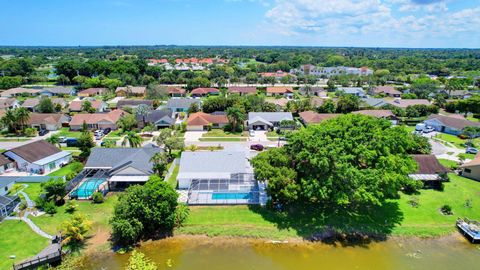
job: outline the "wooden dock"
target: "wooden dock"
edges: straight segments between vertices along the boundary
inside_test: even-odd
[[[473,243],[480,243],[480,222],[470,220],[466,218],[462,219],[458,219],[456,223],[457,227],[462,234],[470,241]]]
[[[20,263],[13,265],[13,270],[35,269],[43,265],[55,263],[61,261],[63,253],[62,254],[61,238],[55,237],[50,245],[39,253],[34,257],[28,259]]]

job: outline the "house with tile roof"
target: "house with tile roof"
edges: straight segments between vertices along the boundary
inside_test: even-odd
[[[123,87],[117,87],[115,91],[116,96],[121,97],[136,96],[141,97],[145,97],[146,95],[146,90],[147,90],[145,86],[127,86]]]
[[[98,95],[102,95],[108,92],[108,88],[90,88],[83,90],[77,93],[77,96],[82,97],[92,97]]]
[[[191,94],[191,97],[204,97],[210,95],[217,95],[219,94],[219,90],[216,88],[196,88],[192,90],[190,94]]]
[[[304,125],[318,124],[326,120],[334,118],[339,116],[342,114],[333,114],[319,113],[311,111],[305,111],[299,113],[300,118]]]
[[[373,95],[378,95],[382,94],[386,96],[396,98],[400,98],[402,94],[403,93],[399,91],[394,88],[394,86],[390,86],[388,85],[386,86],[378,86],[374,87],[370,90],[370,94]]]
[[[228,122],[228,117],[224,114],[209,114],[202,112],[198,112],[196,113],[190,114],[187,120],[187,131],[205,131],[210,128],[223,128]]]
[[[256,87],[242,86],[230,86],[228,89],[228,93],[235,94],[239,94],[240,96],[245,95],[252,94],[256,94],[257,92],[257,91]]]
[[[18,100],[14,98],[0,98],[0,109],[2,110],[15,109],[20,107],[20,104]]]
[[[473,127],[480,127],[480,122],[473,122],[466,119],[461,116],[451,116],[435,114],[431,114],[428,119],[424,121],[425,124],[434,128],[436,131],[449,134],[455,135],[459,135],[463,134],[463,129],[470,126]]]
[[[44,174],[55,170],[67,164],[71,161],[72,156],[71,152],[64,151],[43,140],[39,140],[8,150],[3,153],[6,157],[13,159],[16,162],[18,170],[37,174]]]
[[[91,103],[93,110],[94,108],[97,113],[104,112],[108,109],[108,107],[107,103],[101,100],[89,100],[85,99],[80,101],[81,100],[72,101],[69,105],[69,112],[80,112],[82,111],[82,107],[85,102],[88,101]]]
[[[172,98],[178,98],[185,97],[186,95],[186,90],[182,88],[176,87],[167,87],[168,95]]]
[[[293,98],[293,89],[292,87],[276,86],[271,86],[273,87],[268,87],[266,88],[266,92],[267,96],[276,96],[274,97],[282,96],[286,98],[291,99]]]
[[[21,94],[37,95],[41,92],[40,91],[39,89],[35,89],[18,87],[16,88],[12,88],[4,91],[0,93],[0,96],[3,97],[12,97],[17,96]]]
[[[69,120],[67,116],[63,114],[59,113],[31,113],[28,121],[27,125],[32,128],[36,128],[38,130],[45,130],[54,131],[60,129],[64,124],[68,124]]]
[[[469,162],[466,163],[460,166],[462,176],[475,180],[480,181],[480,153],[478,154],[477,154],[475,158]]]
[[[118,109],[105,113],[100,113],[86,114],[80,113],[73,116],[69,124],[70,126],[70,130],[81,130],[84,122],[86,123],[89,130],[93,130],[111,128],[109,129],[116,130],[117,128],[116,122],[123,116],[129,114],[122,110]]]
[[[394,106],[397,107],[405,109],[409,106],[420,105],[424,105],[428,106],[432,105],[430,101],[426,99],[395,99],[393,100],[386,100],[386,103]]]

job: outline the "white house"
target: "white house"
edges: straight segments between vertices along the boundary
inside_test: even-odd
[[[71,152],[63,151],[49,143],[43,140],[39,140],[19,147],[8,150],[3,154],[7,157],[12,159],[16,162],[18,170],[38,174],[44,174],[52,171],[70,162],[72,157]]]
[[[294,121],[292,114],[289,112],[249,112],[248,117],[248,128],[252,130],[266,130],[271,129],[275,127],[280,127],[280,122],[285,121]]]
[[[480,123],[467,120],[463,116],[459,115],[451,116],[439,115],[433,114],[429,118],[423,122],[428,126],[432,126],[436,131],[449,134],[458,135],[456,136],[463,134],[463,129],[469,126],[480,127]]]

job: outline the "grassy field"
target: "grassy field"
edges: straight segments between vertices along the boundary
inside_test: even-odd
[[[470,160],[474,159],[476,155],[474,154],[460,153],[462,154],[457,155],[461,158],[466,159],[470,159]]]
[[[168,180],[167,180],[170,185],[174,188],[178,187],[177,186],[177,178],[179,171],[179,165],[175,165],[175,166],[171,175]]]
[[[212,138],[206,137],[208,138],[201,137],[203,138],[199,138],[199,141],[246,141],[247,139],[248,138],[244,138],[228,137],[224,137]]]
[[[367,216],[343,213],[327,214],[316,213],[311,209],[303,209],[286,214],[268,211],[259,207],[237,206],[203,207],[191,207],[190,215],[184,227],[178,229],[176,233],[195,234],[206,234],[212,236],[222,235],[233,236],[244,236],[280,239],[306,237],[325,228],[329,225],[341,231],[359,230],[365,232],[382,235],[413,236],[438,236],[447,234],[455,231],[455,221],[457,217],[468,217],[474,219],[480,219],[480,183],[451,174],[451,182],[445,184],[445,191],[422,190],[421,194],[413,196],[402,195],[400,199],[388,201],[381,207],[370,209],[372,214]],[[438,210],[445,204],[450,205],[455,213],[451,216],[445,216]],[[418,202],[417,208],[411,205],[412,201]],[[469,204],[472,207],[467,207],[467,200],[471,200]]]
[[[79,138],[81,136],[81,132],[79,131],[70,131],[68,127],[62,127],[57,134],[58,136],[70,138]]]
[[[33,256],[39,252],[49,244],[49,240],[35,234],[25,222],[13,220],[5,220],[0,223],[0,269],[11,269],[13,263],[17,263],[29,257]],[[9,259],[13,254],[16,258],[14,259]]]
[[[31,140],[30,138],[15,138],[11,137],[13,138],[5,137],[0,137],[0,142],[23,142]]]
[[[108,221],[112,215],[113,207],[117,200],[117,196],[108,196],[103,204],[95,204],[90,201],[75,201],[78,205],[78,210],[74,213],[80,213],[87,217],[86,218],[92,222],[91,236],[97,230],[109,231]],[[53,234],[57,233],[62,223],[63,222],[71,218],[72,214],[65,212],[65,205],[57,208],[57,213],[52,216],[47,214],[37,217],[31,217],[32,221],[48,233]]]
[[[248,137],[248,133],[247,131],[239,132],[227,132],[220,129],[214,129],[210,131],[209,131],[201,136],[204,137]]]
[[[52,176],[65,176],[72,172],[74,167],[78,166],[82,163],[77,162],[73,162],[61,168],[60,169],[49,174],[47,175]],[[83,165],[82,166],[83,168]]]
[[[454,161],[446,159],[438,159],[439,161],[445,168],[450,169],[453,167],[458,167],[458,163]]]

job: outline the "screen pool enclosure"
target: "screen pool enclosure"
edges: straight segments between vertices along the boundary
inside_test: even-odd
[[[90,199],[93,193],[97,191],[101,191],[100,188],[101,185],[106,182],[106,179],[87,179],[81,183],[71,194],[72,199],[73,198],[82,199]]]
[[[82,199],[86,200],[91,199],[92,195],[97,191],[102,192],[104,196],[108,190],[107,180],[108,176],[107,172],[102,170],[94,170],[88,171],[84,170],[68,183],[66,188],[67,192],[71,191],[69,195],[71,199]]]
[[[192,179],[188,194],[188,199],[187,203],[190,205],[207,205],[218,204],[222,205],[237,204],[260,204],[264,195],[261,191],[262,189],[254,178],[253,174],[245,174],[232,174],[231,179]]]

